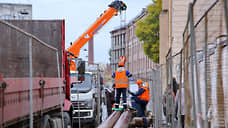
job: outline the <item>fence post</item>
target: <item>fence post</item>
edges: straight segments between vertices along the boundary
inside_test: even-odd
[[[181,121],[182,115],[181,117],[182,105],[182,51],[181,49],[180,56],[180,74],[179,89],[179,98],[177,99],[179,99],[178,103],[179,101],[178,105],[179,111],[179,117],[178,124],[179,128],[181,125]]]
[[[64,128],[64,120],[63,117],[64,119],[63,114],[63,110],[62,97],[62,93],[61,84],[60,73],[60,69],[59,65],[60,67],[59,60],[58,51],[56,51],[57,63],[58,79],[59,85],[60,102],[61,109],[62,123],[62,127]]]
[[[191,65],[190,63],[191,67],[190,66],[191,70],[191,79],[192,95],[193,111],[193,116],[194,126],[195,128],[197,127],[196,122],[196,116],[195,101],[195,94],[194,90],[195,92],[194,85],[194,71],[193,73],[194,68],[193,53],[193,48],[192,44],[193,46],[193,40],[194,42],[193,38],[195,38],[193,33],[194,29],[193,16],[193,6],[191,2],[189,8],[190,12],[189,10],[190,16],[190,32],[191,44],[190,48],[191,46],[190,53],[190,61]]]
[[[168,69],[169,65],[169,61],[167,57],[166,59],[166,87],[168,87],[168,82],[169,76],[168,78],[169,72],[169,67]]]
[[[152,100],[151,98],[152,102],[152,112],[154,116],[154,121],[155,119],[155,115],[156,117],[155,112],[155,107],[154,98],[155,100],[154,94],[154,90],[153,79],[151,79],[150,84],[149,82],[152,94]],[[153,70],[152,70],[150,74],[150,77],[153,78],[152,74]],[[156,125],[154,123],[153,121],[153,125]]]
[[[183,81],[184,81],[185,81],[185,40],[184,33],[183,33],[182,37],[183,35],[183,41],[182,39],[183,43],[182,54],[183,60],[180,61],[182,61],[182,65],[181,68],[182,66],[181,71],[180,74],[181,72],[181,77],[180,81],[182,81],[182,79],[183,77]],[[185,83],[186,82],[183,82],[183,88],[185,89]],[[185,111],[186,111],[186,104],[183,105],[185,105],[184,108],[185,106]],[[181,124],[182,126],[182,121]],[[182,70],[183,68],[183,72]],[[180,85],[181,84],[182,84],[181,82]],[[185,92],[184,91],[184,93],[185,93]],[[185,94],[185,96],[186,96],[186,95]],[[185,117],[186,117],[186,116],[185,115]],[[184,121],[184,123],[185,123],[185,122]],[[185,112],[185,113],[186,113],[186,112]]]
[[[32,39],[33,38],[29,37],[29,70],[30,84],[30,89],[29,93],[30,101],[30,126],[29,124],[30,128],[33,128],[33,84],[32,86],[33,80],[32,81],[33,73],[32,75],[33,72],[32,67],[33,69],[32,62]]]
[[[172,49],[171,47],[170,53],[170,57],[169,62],[170,60],[169,64],[170,68],[169,66],[170,70],[170,81],[172,93],[171,91],[172,94],[174,89],[173,86],[173,72],[172,67],[173,69],[173,62],[172,64],[173,58],[172,53]],[[172,114],[171,118],[172,116],[171,123],[172,128],[175,128],[174,123],[175,125],[174,120],[175,116],[174,115],[175,109],[174,105],[174,101],[172,98],[171,103],[171,107],[172,105],[171,110],[171,114]]]
[[[190,16],[191,16],[191,17],[190,21],[191,20],[190,24],[191,28],[191,42],[192,46],[191,44],[192,48],[191,46],[192,50],[192,55],[195,67],[195,79],[196,83],[195,84],[197,96],[197,100],[198,102],[197,106],[198,110],[198,114],[197,116],[199,119],[200,126],[201,128],[203,127],[202,124],[202,120],[201,115],[202,117],[201,104],[200,93],[199,89],[200,91],[198,76],[198,67],[197,63],[196,48],[196,42],[195,35],[193,16],[193,5],[191,11],[192,12]],[[194,72],[194,70],[191,71]]]
[[[151,86],[152,84],[152,88],[153,98],[152,96],[153,100],[153,106],[154,120],[154,126],[157,127],[157,111],[156,98],[157,98],[156,95],[156,80],[155,75],[155,71],[153,68],[152,72],[152,76],[150,77],[152,77],[152,81],[150,82],[152,82]]]
[[[100,102],[101,103],[100,101],[102,100],[100,99],[101,97],[100,93],[101,94],[100,88],[101,90],[100,77],[100,73],[99,64],[97,64],[98,73],[97,71],[98,78],[97,76],[98,80],[97,79],[98,84],[97,82],[98,92],[98,116],[97,114],[98,118],[98,124],[100,124],[100,118],[101,114],[100,116],[101,108]]]
[[[155,98],[156,112],[156,118],[155,127],[159,127],[159,102],[158,104],[159,100],[159,97],[158,92],[159,94],[158,89],[158,85],[159,87],[158,83],[158,79],[156,78],[158,78],[158,74],[156,70],[154,71],[155,75],[155,84],[156,82],[155,87],[155,94],[156,98]]]
[[[157,76],[158,86],[157,84],[158,88],[158,92],[157,90],[158,96],[158,115],[159,113],[158,122],[158,127],[160,127],[162,115],[162,109],[161,111],[162,107],[162,97],[161,93],[162,95],[161,90],[162,90],[161,87],[162,83],[161,85],[161,78],[160,80],[161,76],[161,69],[162,69],[160,65],[157,70]]]
[[[204,80],[205,84],[205,114],[204,112],[205,120],[205,128],[208,128],[208,119],[207,115],[208,109],[208,105],[207,98],[208,100],[207,96],[208,98],[207,87],[208,89],[207,80],[207,46],[208,36],[207,32],[208,32],[207,26],[208,28],[208,24],[207,13],[205,16],[205,32],[204,39],[205,37],[204,48],[204,58],[205,56],[204,61],[204,67],[205,65],[204,70],[204,78],[205,82]]]

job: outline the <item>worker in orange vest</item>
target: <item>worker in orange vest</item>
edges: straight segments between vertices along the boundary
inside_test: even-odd
[[[138,81],[137,79],[137,84],[139,88],[137,92],[136,93],[136,94],[129,91],[129,92],[133,97],[131,99],[133,107],[137,110],[137,117],[143,117],[143,121],[144,127],[147,127],[147,122],[145,117],[146,117],[145,113],[147,103],[148,105],[149,99],[149,85],[146,81],[143,85],[143,81],[139,79]]]
[[[127,109],[127,98],[126,93],[127,95],[128,82],[128,78],[132,76],[128,70],[125,70],[124,66],[124,62],[120,61],[118,64],[118,68],[112,75],[113,79],[114,77],[115,83],[115,108],[119,108],[120,100],[121,93],[122,93],[123,99],[123,108],[126,109]]]

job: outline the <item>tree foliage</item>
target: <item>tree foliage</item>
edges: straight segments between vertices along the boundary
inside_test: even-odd
[[[135,32],[136,32],[136,36],[140,39],[139,40],[144,42],[143,46],[144,52],[145,54],[155,62],[159,63],[159,14],[162,9],[161,7],[162,5],[162,0],[152,0],[153,2],[153,4],[147,6],[148,12],[147,16],[143,19],[138,20],[136,24],[137,28]]]

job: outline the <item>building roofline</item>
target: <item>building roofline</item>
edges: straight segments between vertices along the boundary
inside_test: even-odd
[[[111,31],[109,32],[112,33],[113,33],[120,30],[125,30],[126,29],[126,25],[122,26],[118,26],[116,27]]]
[[[135,16],[132,20],[130,20],[128,24],[121,27],[121,26],[116,27],[111,31],[110,32],[111,34],[115,32],[120,30],[120,29],[124,30],[122,29],[127,29],[125,28],[136,22],[144,16],[148,14],[148,9],[146,8],[142,8],[141,12]]]
[[[146,8],[142,8],[141,12],[137,15],[131,20],[130,21],[127,25],[128,26],[129,26],[134,23],[136,22],[144,16],[148,14],[148,9]]]
[[[32,4],[19,3],[0,3],[0,5],[17,5],[28,6],[32,6]]]

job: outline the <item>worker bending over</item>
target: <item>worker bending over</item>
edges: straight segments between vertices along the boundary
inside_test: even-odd
[[[119,108],[120,100],[121,92],[123,96],[123,105],[124,109],[127,109],[127,98],[126,93],[127,95],[128,81],[128,77],[129,77],[133,76],[126,70],[125,70],[124,66],[124,62],[120,61],[118,65],[118,69],[112,74],[112,76],[115,80],[115,92],[116,90],[115,95],[115,108]]]
[[[137,117],[143,117],[143,121],[144,127],[147,127],[147,122],[145,113],[146,107],[147,103],[148,105],[149,99],[149,88],[148,90],[149,85],[146,81],[143,85],[143,81],[139,79],[138,81],[137,79],[137,84],[139,88],[137,92],[136,93],[136,94],[129,91],[129,92],[133,97],[131,99],[133,107],[137,110]]]

